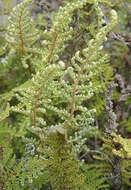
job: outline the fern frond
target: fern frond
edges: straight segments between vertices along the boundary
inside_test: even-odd
[[[83,167],[84,173],[86,177],[86,181],[87,187],[88,190],[108,190],[109,188],[109,186],[106,181],[106,177],[101,175],[102,174],[100,170],[96,168],[94,168],[94,165],[89,164],[88,166],[84,164]]]
[[[1,121],[8,117],[9,115],[10,106],[9,103],[6,105],[5,111],[4,108],[1,108],[2,112],[1,110],[0,117],[0,121]],[[2,107],[3,107],[3,106],[2,105]]]
[[[79,169],[80,165],[79,161],[76,157],[76,153],[71,151],[72,149],[72,144],[68,142],[63,134],[63,131],[61,127],[57,126],[59,127],[55,128],[53,126],[52,130],[49,130],[48,135],[46,140],[46,144],[50,147],[50,149],[46,149],[46,154],[47,154],[49,158],[45,163],[47,163],[47,166],[49,166],[49,176],[52,186],[54,190],[68,189],[77,190],[79,189],[82,190],[86,188],[87,189],[86,187],[84,175],[81,174]],[[72,173],[74,173],[74,176],[72,176]]]
[[[38,177],[39,182],[39,190],[40,190],[40,188],[44,182],[43,182],[39,179],[42,174],[43,169],[45,168],[45,164],[43,163],[43,159],[38,159],[37,155],[33,157],[29,156],[28,157],[26,156],[19,161],[18,162],[15,156],[13,156],[13,152],[12,149],[6,147],[3,152],[3,157],[1,161],[0,162],[0,166],[1,180],[5,182],[4,187],[8,190],[23,189],[32,189],[33,185],[33,180],[37,179]],[[26,182],[28,179],[28,183]],[[38,185],[36,185],[37,186],[38,188]],[[35,183],[34,184],[35,186]]]
[[[120,135],[116,135],[114,132],[112,135],[114,138],[113,139],[115,143],[118,143],[123,147],[119,150],[112,149],[114,150],[112,150],[114,154],[115,154],[122,158],[128,158],[126,159],[131,158],[131,139],[122,138]]]
[[[58,54],[63,52],[66,46],[65,45],[66,42],[72,39],[73,35],[73,29],[70,25],[72,21],[73,12],[79,8],[83,8],[88,2],[88,0],[82,0],[80,1],[74,0],[71,2],[67,3],[64,7],[60,7],[58,12],[52,15],[53,28],[49,31],[45,30],[44,33],[44,37],[47,39],[43,41],[43,47],[49,47],[49,49],[45,48],[44,49],[42,57],[43,57],[42,59],[45,64],[56,61],[59,59],[59,55]]]
[[[39,37],[38,30],[36,29],[33,21],[29,15],[28,11],[27,10],[27,6],[33,1],[31,0],[26,0],[14,7],[9,18],[8,19],[9,25],[7,29],[6,38],[7,42],[8,42],[12,49],[21,54],[25,54],[31,46]]]

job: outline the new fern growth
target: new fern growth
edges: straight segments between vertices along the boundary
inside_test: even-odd
[[[8,19],[9,24],[7,29],[6,38],[7,41],[11,47],[11,49],[22,55],[27,53],[31,47],[31,46],[39,37],[38,30],[36,29],[33,21],[29,15],[29,13],[27,9],[27,6],[33,1],[31,0],[27,0],[14,7],[9,18]]]

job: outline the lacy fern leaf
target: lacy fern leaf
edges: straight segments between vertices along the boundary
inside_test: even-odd
[[[7,29],[6,39],[9,44],[11,47],[11,49],[13,49],[21,54],[25,54],[29,49],[33,43],[37,40],[38,40],[39,36],[38,31],[35,27],[35,25],[29,14],[27,10],[27,6],[33,1],[31,0],[28,0],[24,1],[15,7],[13,9],[9,18],[8,19],[9,25]]]

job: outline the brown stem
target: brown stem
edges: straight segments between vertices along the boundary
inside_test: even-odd
[[[38,102],[40,99],[40,97],[42,93],[42,91],[46,81],[47,81],[49,76],[52,72],[50,72],[47,76],[42,83],[42,86],[41,84],[40,89],[37,95],[36,96],[36,97],[33,110],[34,114],[34,126],[37,127],[37,123],[36,116],[37,108],[40,104]]]
[[[48,62],[49,64],[54,51],[57,39],[58,36],[56,32],[56,28],[54,28],[54,39],[52,45],[51,51],[48,57]]]
[[[79,73],[78,72],[78,77],[76,81],[74,81],[75,85],[72,93],[72,100],[69,107],[71,107],[71,111],[67,119],[64,124],[64,127],[66,127],[67,123],[67,121],[70,121],[74,113],[75,109],[75,96],[78,89],[79,82],[80,80],[80,76],[82,72],[83,74],[84,68],[84,64],[83,64],[81,69]]]
[[[19,35],[21,42],[21,53],[24,54],[24,41],[22,33],[21,24],[22,17],[23,11],[23,9],[20,13],[19,22],[19,33],[20,37]]]

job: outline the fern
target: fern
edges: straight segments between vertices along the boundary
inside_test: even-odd
[[[99,170],[95,169],[93,165],[89,164],[91,165],[86,165],[84,164],[82,168],[84,171],[84,175],[85,173],[86,179],[87,189],[90,190],[100,190],[98,189],[108,190],[109,188],[109,184],[107,184],[106,179],[106,177],[101,176],[101,172]]]
[[[22,161],[15,168],[15,170],[18,176],[16,185],[13,171],[11,171],[11,179],[7,180],[6,189],[11,189],[12,187],[19,188],[19,184],[24,188],[30,188],[24,186],[24,180],[28,177],[28,182],[35,185],[38,182],[37,188],[41,189],[44,176],[44,167],[47,168],[49,180],[53,189],[82,189],[92,188],[96,189],[107,188],[105,180],[106,176],[101,180],[100,178],[105,171],[111,173],[112,169],[107,161],[102,156],[103,163],[99,165],[99,171],[92,180],[98,181],[96,185],[90,181],[93,174],[90,169],[87,169],[87,181],[85,183],[85,178],[80,171],[81,162],[78,160],[77,156],[80,152],[86,140],[83,136],[86,130],[87,136],[91,133],[96,134],[96,129],[93,122],[96,113],[99,109],[103,110],[104,103],[99,101],[98,97],[102,94],[103,96],[112,77],[112,68],[108,65],[109,57],[103,49],[103,44],[107,39],[107,35],[117,23],[117,15],[115,10],[111,10],[110,22],[104,26],[105,22],[103,19],[104,16],[102,10],[99,6],[99,2],[106,3],[106,1],[84,0],[80,1],[76,0],[66,3],[65,7],[60,7],[57,13],[52,14],[53,27],[48,31],[44,31],[42,45],[38,48],[33,47],[34,42],[38,40],[39,36],[38,32],[29,16],[26,8],[32,0],[26,0],[14,8],[9,19],[9,25],[6,37],[9,45],[13,46],[13,50],[22,56],[22,60],[23,64],[30,60],[35,72],[30,73],[31,79],[20,86],[7,93],[5,99],[11,102],[15,97],[15,101],[9,109],[10,113],[16,112],[20,118],[18,126],[29,133],[25,135],[25,140],[33,141],[37,148],[36,153],[27,163],[26,173],[21,173]],[[73,30],[73,16],[78,9],[82,9],[89,5],[93,6],[98,19],[89,26],[90,36],[87,43],[82,43],[82,47],[75,51],[68,57],[67,61],[63,61],[63,56],[67,42],[72,41],[72,38],[75,33]],[[10,160],[6,174],[10,173],[10,168],[14,167],[15,157]],[[87,102],[95,99],[95,104],[92,106]],[[94,105],[99,102],[98,108]],[[107,152],[111,150],[112,146]],[[101,169],[102,164],[103,168]]]
[[[50,116],[53,122],[54,119],[52,118],[54,113],[59,117],[61,121],[61,126],[65,119],[64,127],[72,126],[76,126],[77,123],[71,123],[71,119],[75,121],[77,117],[75,119],[74,113],[77,109],[84,114],[85,122],[89,122],[86,119],[90,113],[87,113],[87,109],[84,105],[81,108],[82,102],[92,97],[94,93],[100,92],[105,89],[104,84],[96,86],[97,77],[99,74],[99,72],[94,73],[96,66],[97,68],[97,63],[101,65],[102,63],[106,61],[107,55],[101,58],[101,48],[100,46],[103,40],[104,35],[106,35],[112,24],[111,25],[101,28],[95,39],[91,40],[87,49],[83,50],[82,55],[83,53],[83,58],[80,57],[80,52],[77,52],[72,59],[72,67],[70,67],[66,70],[62,71],[61,68],[65,69],[64,68],[64,63],[60,61],[61,66],[57,65],[53,65],[45,67],[33,77],[32,82],[31,88],[29,88],[22,93],[22,95],[17,95],[17,97],[21,103],[17,106],[16,111],[22,113],[22,112],[28,115],[32,113],[34,126],[36,127],[40,124],[46,125],[46,121],[43,120],[43,118],[37,118],[37,112],[48,113],[47,111],[50,111]],[[71,83],[65,82],[64,77],[68,74],[73,81],[72,85]],[[71,110],[69,114],[66,110],[62,108],[62,103],[67,104],[68,102],[67,110]],[[75,64],[75,59],[81,63],[81,68],[76,62]],[[95,87],[94,91],[92,92],[93,82]],[[23,106],[27,106],[26,110],[22,110]],[[86,70],[91,71],[87,76]],[[15,107],[10,108],[15,112]],[[91,62],[94,62],[93,66],[90,66]],[[90,81],[89,85],[86,85],[88,81]],[[96,78],[96,81],[93,80]],[[81,95],[78,93],[81,92]],[[85,63],[89,62],[89,64]],[[30,104],[27,103],[30,102]],[[114,21],[113,24],[114,26]],[[92,54],[93,51],[93,56]],[[78,117],[79,119],[79,114]]]
[[[75,190],[80,189],[82,190],[87,188],[84,182],[84,177],[83,175],[79,173],[79,162],[77,158],[76,159],[76,155],[75,151],[73,154],[72,149],[72,144],[67,142],[66,138],[64,129],[63,129],[58,126],[59,127],[54,127],[49,130],[48,135],[46,141],[46,145],[50,147],[49,149],[45,150],[46,153],[49,158],[46,162],[47,163],[47,167],[49,167],[49,178],[52,186],[54,190],[69,189]],[[74,174],[72,177],[72,173],[74,173]]]
[[[31,19],[27,10],[26,10],[28,5],[33,1],[31,0],[26,0],[18,5],[14,8],[13,9],[9,18],[8,19],[9,25],[7,29],[6,37],[6,41],[8,42],[12,49],[13,50],[20,53],[20,54],[24,54],[29,51],[29,49],[34,42],[39,39],[38,31],[34,26],[33,20]]]
[[[131,159],[130,161],[131,157],[131,139],[126,139],[121,137],[120,135],[112,134],[114,142],[120,144],[121,148],[119,150],[113,149],[112,152],[116,155],[122,158],[123,159],[122,164],[122,171],[123,181],[124,183],[129,185],[130,187],[131,185],[131,181],[130,183],[131,177],[130,178],[131,172]]]
[[[111,187],[115,185],[115,189],[117,189],[121,188],[123,184],[128,184],[126,185],[130,186],[130,158],[127,152],[129,151],[130,152],[130,140],[125,139],[125,143],[124,140],[122,137],[118,136],[114,133],[113,132],[112,137],[108,138],[110,137],[103,138],[104,143],[103,144],[103,151],[88,151],[90,152],[98,154],[93,156],[96,160],[100,160],[97,163],[93,164],[92,165],[93,169],[97,169],[98,175],[99,175],[103,178],[101,179],[105,179],[106,183],[110,184]],[[123,149],[120,148],[122,144],[123,148]],[[116,150],[119,149],[121,150]],[[129,142],[129,146],[128,144]]]
[[[15,155],[14,157],[12,149],[6,147],[5,149],[4,147],[3,155],[4,155],[1,161],[0,169],[1,175],[1,181],[3,181],[4,185],[4,186],[7,190],[10,189],[14,190],[17,189],[32,189],[33,187],[34,186],[40,189],[43,183],[46,183],[41,180],[42,173],[46,174],[43,171],[44,167],[45,169],[45,164],[44,164],[42,159],[38,159],[38,157],[36,156],[32,157],[31,155],[26,155],[30,153],[27,152],[26,154],[24,159],[24,157],[20,160],[16,159]],[[35,180],[37,179],[38,184],[35,184]],[[33,155],[32,152],[31,154]]]
[[[117,143],[121,144],[122,148],[121,149],[117,151],[118,150],[112,150],[114,154],[115,154],[122,158],[131,158],[131,139],[126,139],[121,137],[120,135],[112,134],[112,135],[114,138],[113,139],[115,143]]]
[[[5,118],[9,116],[9,112],[10,106],[11,105],[7,104],[5,110],[3,110],[3,107],[1,112],[2,112],[0,115],[0,121],[4,120]]]

